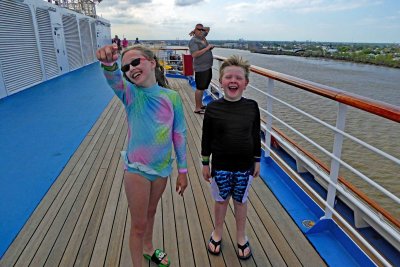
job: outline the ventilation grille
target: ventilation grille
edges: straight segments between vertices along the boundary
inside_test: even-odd
[[[31,12],[27,5],[8,0],[0,0],[0,63],[2,67],[4,81],[6,90],[9,94],[29,86],[37,83],[41,81],[43,77],[36,38],[33,25]]]
[[[36,9],[36,16],[39,32],[41,51],[43,56],[46,78],[49,79],[59,74],[59,70],[54,46],[54,41],[52,31],[50,17],[48,10],[40,9]]]
[[[70,70],[76,69],[82,66],[83,64],[81,53],[81,47],[78,29],[77,21],[75,16],[71,16],[63,15],[62,18],[64,30],[64,34],[67,51],[67,55],[69,63]]]
[[[97,38],[96,23],[94,22],[92,22],[91,25],[92,44],[92,47],[94,55],[96,54],[97,46]],[[95,56],[94,58],[96,58]]]
[[[94,59],[92,45],[91,35],[89,23],[87,19],[82,19],[80,20],[79,21],[79,27],[81,38],[82,44],[82,48],[84,63],[85,65],[90,63],[94,61]]]

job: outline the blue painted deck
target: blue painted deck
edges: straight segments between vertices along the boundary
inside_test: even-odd
[[[109,89],[97,62],[85,67],[45,82],[0,100],[0,149],[1,153],[0,166],[0,258],[18,233],[70,158],[113,96],[113,92]]]

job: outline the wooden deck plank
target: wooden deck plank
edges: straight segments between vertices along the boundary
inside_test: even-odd
[[[79,217],[81,218],[80,214],[84,211],[85,217],[88,211],[84,208],[89,204],[92,203],[91,199],[95,199],[91,195],[93,191],[96,193],[98,183],[101,183],[101,181],[106,174],[106,169],[102,168],[100,164],[100,170],[95,170],[98,168],[91,169],[89,173],[89,177],[93,176],[97,172],[94,182],[90,187],[89,183],[87,190],[91,189],[89,195],[86,194],[87,191],[81,191],[76,199],[72,209],[68,217],[57,241],[54,245],[52,251],[51,251],[46,263],[46,266],[58,266],[63,256],[63,252],[67,246],[69,242],[73,241],[70,239],[73,232],[78,226],[81,231],[83,226],[79,223]],[[108,149],[107,147],[102,148],[105,153],[102,159],[102,162],[107,161],[106,155],[114,150],[119,135],[122,130],[123,121],[121,118],[123,113],[121,113],[121,109],[117,113],[117,118],[112,125],[108,133],[110,133],[110,131],[114,132],[113,128],[115,128],[119,123],[119,133],[114,136],[111,140],[112,135],[108,134],[106,140],[105,138],[105,143],[109,143]],[[103,153],[99,153],[100,158],[99,156],[98,160],[100,160]],[[107,140],[110,139],[110,142]]]
[[[81,230],[84,230],[80,222],[81,215],[82,211],[86,215],[88,211],[86,208],[94,200],[92,192],[97,190],[92,188],[97,188],[101,178],[105,176],[107,170],[100,168],[100,167],[106,153],[112,143],[112,138],[104,132],[104,141],[93,163],[89,169],[87,175],[82,175],[83,177],[82,186],[79,182],[75,186],[79,191],[76,196],[75,193],[69,197],[64,205],[66,207],[72,206],[71,210],[60,233],[60,238],[58,238],[54,246],[47,265],[50,266],[58,265],[68,244],[68,243],[73,242],[73,232],[77,227]],[[108,128],[107,132],[112,128],[115,121]],[[76,243],[79,247],[81,243]],[[117,109],[117,114],[121,114],[118,111]],[[60,220],[62,220],[62,216],[60,216]]]
[[[121,198],[124,198],[123,185],[123,164],[121,156],[118,161],[117,169],[115,175],[112,179],[114,180],[103,218],[101,224],[98,237],[97,238],[89,266],[95,267],[100,266],[104,266],[107,257],[109,257],[113,264],[112,266],[118,266],[122,247],[123,234],[123,230],[125,226],[125,219],[127,208],[127,201],[121,201]],[[110,246],[111,239],[115,245]],[[115,218],[122,218],[116,221]],[[125,134],[121,137],[125,139]],[[126,138],[125,140],[124,147],[126,144]],[[110,251],[116,251],[113,253]],[[103,252],[107,251],[107,253]]]
[[[179,262],[178,246],[177,239],[177,230],[175,226],[176,225],[174,208],[173,204],[172,195],[175,194],[175,187],[171,179],[169,179],[168,183],[161,200],[162,210],[163,210],[162,215],[162,220],[164,232],[163,234],[164,246],[165,251],[172,262]],[[174,227],[167,227],[172,226]]]
[[[110,162],[106,169],[107,171],[102,187],[94,208],[91,218],[87,227],[88,227],[79,251],[78,256],[75,262],[75,266],[88,266],[91,258],[92,253],[99,231],[105,208],[109,195],[112,183],[115,176],[116,170],[120,156],[119,151],[123,149],[123,145],[125,140],[125,134],[127,130],[126,123],[120,135],[117,146],[116,145],[115,149],[110,149],[105,156],[102,164],[105,162]],[[107,155],[111,155],[112,153],[112,157],[108,158]]]
[[[191,131],[192,140],[187,141],[190,144],[195,144],[192,147],[193,158],[195,159],[192,166],[196,169],[197,175],[193,175],[198,178],[200,187],[202,188],[203,195],[208,207],[208,211],[211,216],[210,221],[214,220],[213,216],[214,210],[214,202],[211,197],[209,186],[203,179],[200,161],[201,141],[201,132],[202,118],[204,117],[193,113],[194,106],[192,100],[193,93],[189,88],[190,92],[186,90],[183,96],[188,116],[191,120],[188,124]],[[221,257],[215,257],[214,255],[210,255],[210,260],[219,261],[218,263],[213,262],[212,266],[240,266],[240,263],[236,255],[235,243],[229,234],[232,232],[225,222],[224,227],[223,243]],[[209,233],[205,241],[206,245],[208,242],[209,236],[214,228],[213,225],[208,229],[204,231]]]
[[[120,266],[127,267],[132,266],[130,257],[129,242],[130,216],[123,185],[123,164],[119,153],[126,145],[126,121],[124,111],[118,99],[114,97],[51,188],[0,262],[0,267],[19,266]],[[177,172],[175,168],[159,204],[154,229],[154,246],[164,248],[172,262],[172,266],[296,266],[324,266],[325,264],[261,179],[255,179],[249,197],[247,231],[253,251],[253,257],[247,261],[240,261],[236,255],[237,246],[233,204],[228,207],[224,228],[222,251],[220,257],[207,253],[207,244],[213,228],[213,202],[208,185],[202,178],[200,159],[202,116],[194,113],[194,93],[184,80],[172,79],[170,85],[178,90],[183,100],[188,137],[187,152],[189,185],[183,199],[175,191]],[[143,266],[155,266],[144,259]]]

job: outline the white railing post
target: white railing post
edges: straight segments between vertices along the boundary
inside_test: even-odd
[[[272,114],[272,103],[273,99],[269,96],[273,96],[274,83],[274,79],[268,78],[267,91],[267,107],[268,115],[267,113],[266,124],[266,131],[264,132],[265,136],[265,141],[267,148],[271,148],[271,140],[272,122],[272,117],[268,114]],[[270,150],[266,148],[265,153],[265,157],[269,157],[270,155]]]
[[[219,71],[222,65],[223,61],[219,60],[218,61],[218,81],[220,80],[219,73],[220,73]],[[222,97],[223,93],[221,89],[221,84],[219,81],[218,84],[219,97]]]
[[[340,166],[340,163],[336,159],[332,158],[331,163],[330,181],[333,183],[328,185],[327,205],[334,209],[335,200],[336,196],[336,189],[332,184],[337,184]],[[347,109],[347,105],[339,103],[338,108],[338,113],[336,125],[337,129],[343,132],[345,127],[346,113]],[[341,159],[341,155],[343,142],[343,136],[340,132],[335,132],[334,139],[333,150],[333,154],[336,158]],[[332,212],[327,206],[325,209],[325,214],[322,219],[332,219]]]

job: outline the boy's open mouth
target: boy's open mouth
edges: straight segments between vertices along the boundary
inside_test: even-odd
[[[236,91],[238,88],[238,86],[228,86],[228,90],[232,91]]]

